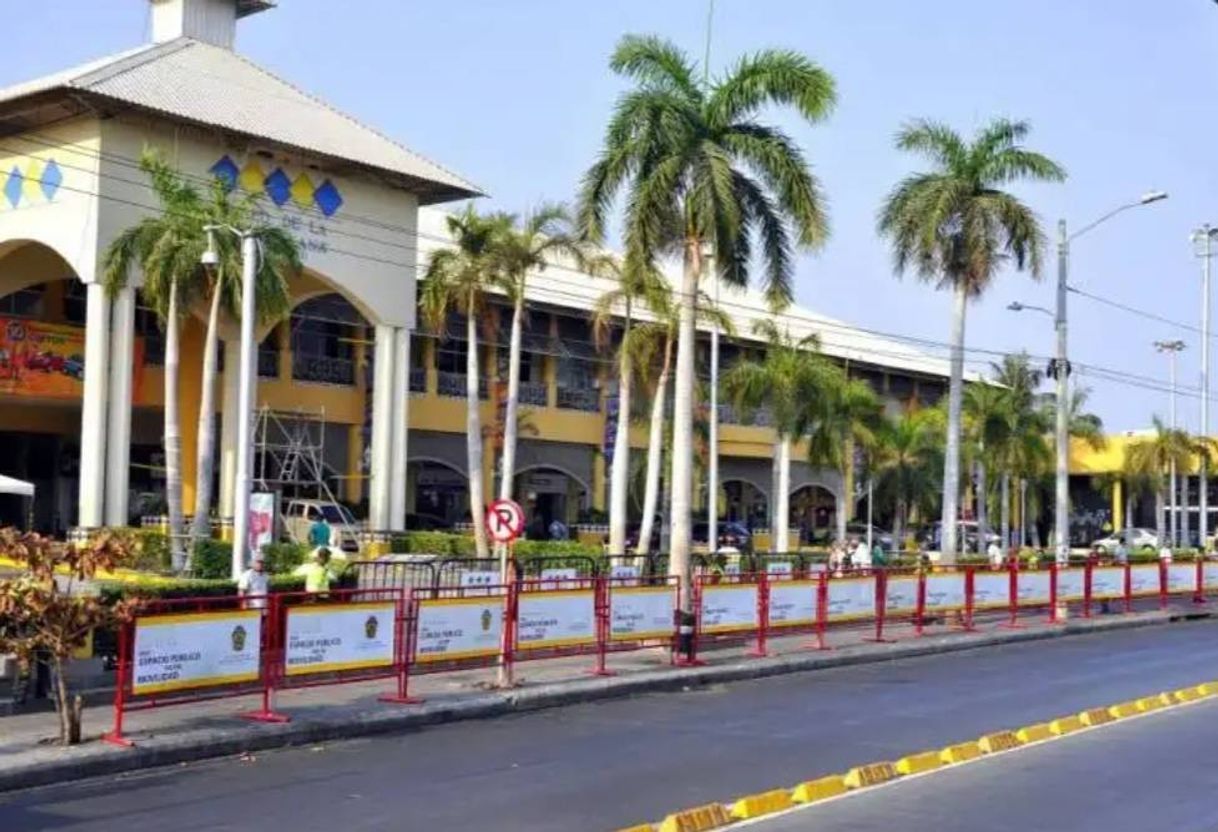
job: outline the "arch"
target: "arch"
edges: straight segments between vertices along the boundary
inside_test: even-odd
[[[322,273],[306,267],[300,276],[289,284],[291,296],[291,310],[310,300],[329,294],[338,294],[350,303],[363,317],[370,324],[375,325],[385,323],[385,318],[377,312],[375,308],[347,287],[333,280]]]
[[[453,471],[468,479],[468,475],[465,470],[450,461],[442,459],[438,457],[426,456],[411,456],[408,461],[408,465],[412,465],[416,463],[430,463],[435,464]]]
[[[70,274],[62,277],[73,277],[85,282],[92,282],[100,276],[95,274],[99,265],[97,258],[84,259],[79,252],[75,257],[68,253],[72,247],[63,244],[68,241],[55,239],[55,233],[66,234],[68,229],[59,228],[59,224],[47,217],[40,222],[26,223],[25,233],[16,235],[0,240],[0,261],[27,246],[35,246],[45,249],[54,254],[59,261],[66,266]],[[9,212],[4,216],[7,220],[19,214],[27,214],[31,212]],[[77,239],[77,249],[81,248]]]
[[[818,488],[827,492],[836,500],[841,500],[840,489],[836,488],[821,480],[816,479],[802,481],[798,484],[793,484],[790,490],[790,495],[793,496],[798,492],[806,488]]]
[[[559,472],[570,478],[580,485],[586,493],[592,493],[589,485],[585,479],[579,476],[564,466],[552,463],[533,463],[517,469],[514,473],[514,477],[518,477],[527,472],[537,470],[550,470]]]
[[[54,247],[39,241],[22,239],[0,242],[0,298],[35,285],[61,280],[78,280],[79,276],[69,261]],[[57,274],[49,273],[56,268],[63,273]]]
[[[732,476],[721,480],[719,484],[720,489],[730,483],[738,482],[748,484],[757,491],[765,496],[768,503],[769,497],[769,488],[764,486],[749,478],[740,476]]]

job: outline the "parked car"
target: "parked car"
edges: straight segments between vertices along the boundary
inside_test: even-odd
[[[732,548],[742,553],[752,553],[752,538],[750,530],[744,524],[734,521],[720,521],[717,525],[718,544],[716,550],[727,548]],[[692,528],[692,541],[694,545],[707,545],[709,534],[709,525],[706,521],[699,522],[695,521]]]
[[[871,525],[873,543],[877,542],[886,550],[890,552],[893,548],[893,536],[891,530],[884,530],[877,526]],[[866,523],[848,523],[846,529],[848,537],[857,537],[860,542],[866,544],[868,528]]]
[[[357,552],[359,548],[359,525],[348,508],[339,504],[323,500],[309,499],[287,499],[282,512],[285,536],[296,543],[308,543],[309,528],[319,516],[324,517],[331,528],[332,539],[336,539],[344,552]]]
[[[1122,540],[1124,540],[1127,552],[1145,552],[1152,553],[1158,550],[1159,544],[1158,538],[1155,532],[1142,528],[1135,528],[1131,529],[1122,529],[1092,543],[1092,548],[1102,554],[1111,554]]]
[[[977,551],[980,537],[980,531],[976,521],[960,521],[957,542],[958,547],[972,551]],[[924,534],[922,538],[922,544],[929,549],[938,550],[941,544],[941,522],[935,522]],[[986,535],[984,544],[986,548],[991,542],[1001,542],[1001,536],[991,528]]]

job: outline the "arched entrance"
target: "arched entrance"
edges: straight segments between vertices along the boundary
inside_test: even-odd
[[[451,528],[458,523],[469,522],[469,492],[468,479],[464,472],[455,466],[440,459],[415,457],[409,461],[407,469],[407,512],[406,525],[408,529],[429,530]]]
[[[744,523],[752,530],[763,530],[769,527],[769,502],[765,491],[758,485],[750,481],[741,479],[724,480],[721,487],[724,495],[725,504],[723,516],[726,521]]]
[[[790,518],[791,528],[799,530],[801,542],[810,543],[819,541],[831,535],[835,522],[837,502],[835,495],[825,486],[817,484],[807,484],[796,489],[791,493],[790,508]]]
[[[577,521],[581,511],[587,508],[590,492],[587,483],[566,469],[550,465],[537,465],[520,469],[515,475],[514,491],[526,512],[526,535],[532,539],[552,539],[556,520],[568,529]]]

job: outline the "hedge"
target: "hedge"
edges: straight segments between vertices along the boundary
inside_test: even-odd
[[[477,557],[474,539],[471,535],[434,531],[412,531],[391,537],[390,552],[394,554],[429,554],[445,557]],[[514,555],[521,560],[543,557],[577,556],[598,557],[603,553],[602,547],[573,540],[565,541],[521,539],[514,544]]]
[[[114,603],[122,599],[139,598],[151,600],[165,600],[185,598],[214,598],[237,597],[236,582],[226,579],[200,579],[182,578],[178,579],[164,579],[142,583],[113,581],[98,581],[97,586],[99,597],[106,603]],[[271,593],[304,591],[305,584],[304,578],[290,575],[271,575],[269,585]],[[358,578],[353,572],[339,576],[331,584],[332,589],[356,588]]]

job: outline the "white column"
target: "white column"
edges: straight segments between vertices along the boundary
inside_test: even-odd
[[[221,518],[232,518],[234,511],[234,499],[236,487],[237,447],[240,383],[240,341],[234,340],[223,341],[224,357],[220,452],[220,474],[218,514]]]
[[[86,288],[87,296],[85,362],[82,407],[81,440],[79,472],[78,526],[88,528],[101,526],[104,522],[104,505],[106,448],[106,410],[108,379],[110,301],[105,289],[100,283],[89,283]]]
[[[393,428],[393,400],[395,339],[393,326],[376,325],[375,332],[370,479],[369,510],[369,523],[372,530],[384,530],[388,528],[391,500]]]
[[[407,465],[408,459],[407,449],[409,426],[409,385],[411,332],[407,327],[395,328],[394,337],[394,363],[392,405],[392,422],[393,428],[390,467],[391,473],[388,530],[405,530]]]
[[[106,453],[107,457],[105,484],[105,519],[108,526],[120,527],[128,525],[130,447],[135,314],[135,288],[129,285],[117,291],[112,301],[112,317],[109,389],[109,418]]]

